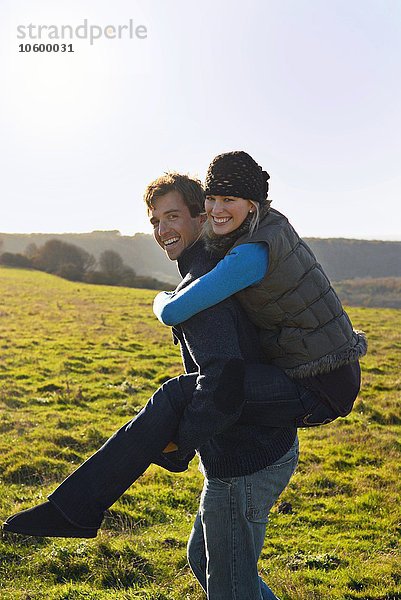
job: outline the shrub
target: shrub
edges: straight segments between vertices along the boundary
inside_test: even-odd
[[[31,268],[32,264],[30,259],[22,254],[16,253],[5,252],[0,255],[0,264],[7,266],[23,268]]]

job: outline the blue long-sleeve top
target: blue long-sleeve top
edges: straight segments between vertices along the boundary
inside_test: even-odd
[[[153,310],[157,318],[166,325],[174,326],[185,321],[200,312],[215,305],[241,290],[260,281],[266,274],[269,263],[269,257],[268,246],[263,243],[249,243],[237,246],[232,250],[209,272],[193,281],[190,285],[178,291],[170,292],[161,292],[154,298]]]

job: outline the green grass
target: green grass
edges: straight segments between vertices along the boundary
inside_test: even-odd
[[[171,344],[169,329],[161,326],[151,312],[153,291],[76,284],[42,273],[0,268],[0,512],[1,518],[43,500],[56,484],[90,454],[119,426],[133,416],[162,381],[182,371],[178,349]],[[292,503],[293,513],[283,515],[273,508],[260,564],[263,575],[282,600],[401,600],[400,504],[401,412],[400,407],[401,365],[400,310],[355,308],[348,310],[355,325],[369,334],[370,350],[362,365],[364,386],[352,415],[323,428],[300,431],[301,453],[299,469],[281,499]],[[204,597],[186,563],[185,546],[197,508],[202,481],[195,460],[185,474],[171,475],[154,465],[111,509],[101,532],[95,540],[60,540],[4,535],[0,539],[0,597],[6,599],[53,600],[98,599],[199,600]]]

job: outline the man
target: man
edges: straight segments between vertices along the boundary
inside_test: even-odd
[[[260,353],[257,333],[235,300],[229,299],[189,319],[173,331],[179,341],[187,374],[166,382],[154,395],[137,417],[125,425],[109,439],[103,447],[82,465],[51,494],[48,502],[9,518],[4,525],[5,530],[19,533],[68,537],[94,537],[107,508],[154,462],[172,470],[183,470],[197,448],[205,480],[199,510],[188,546],[188,557],[192,570],[210,599],[272,599],[277,598],[258,576],[257,563],[262,547],[269,510],[287,484],[296,466],[298,453],[295,426],[273,428],[262,424],[263,404],[252,387],[260,376]],[[173,173],[161,177],[147,187],[145,197],[156,240],[172,260],[176,260],[185,286],[216,264],[206,253],[200,237],[203,220],[203,191],[198,181]]]

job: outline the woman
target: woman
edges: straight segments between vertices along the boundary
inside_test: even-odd
[[[360,369],[358,359],[367,353],[367,345],[365,333],[352,330],[351,323],[327,277],[309,247],[298,235],[285,216],[270,207],[271,202],[267,199],[269,175],[245,152],[237,151],[218,155],[209,166],[205,182],[207,223],[206,228],[206,242],[211,251],[224,257],[213,270],[179,292],[157,294],[154,304],[155,315],[165,324],[174,325],[219,302],[232,294],[236,294],[252,322],[260,328],[262,346],[267,363],[276,367],[314,393],[320,402],[304,411],[301,401],[286,407],[289,421],[306,426],[322,424],[349,413],[357,396],[360,386]]]

